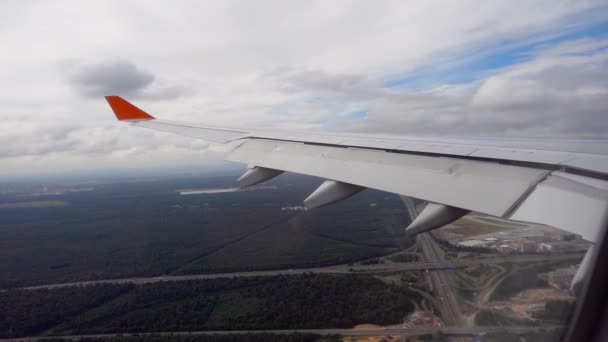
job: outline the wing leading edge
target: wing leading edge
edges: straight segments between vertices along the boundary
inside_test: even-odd
[[[408,231],[426,231],[446,224],[446,219],[456,219],[470,211],[474,211],[508,219],[549,225],[579,234],[586,240],[595,242],[608,222],[608,141],[546,141],[502,139],[474,139],[335,134],[314,134],[297,132],[216,127],[158,120],[120,97],[112,96],[107,99],[118,119],[138,126],[180,134],[217,143],[239,142],[226,156],[227,160],[248,164],[256,170],[249,172],[264,181],[286,171],[321,177],[344,185],[325,185],[313,194],[320,198],[345,198],[340,193],[351,187],[376,189],[421,199],[436,204],[428,208],[423,224],[414,222]]]

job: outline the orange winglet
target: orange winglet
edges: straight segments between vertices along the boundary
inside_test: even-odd
[[[105,96],[106,99],[116,116],[120,121],[127,120],[151,120],[155,118],[122,98],[119,96]]]

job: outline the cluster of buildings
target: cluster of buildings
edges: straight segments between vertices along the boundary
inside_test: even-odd
[[[583,239],[578,235],[547,226],[535,225],[521,228],[510,229],[493,233],[468,237],[459,236],[454,234],[448,239],[452,243],[464,247],[480,247],[493,249],[502,254],[523,254],[585,252],[591,244]]]
[[[286,206],[281,208],[281,211],[304,211],[306,210],[305,207],[301,206]]]
[[[63,193],[77,192],[94,191],[96,187],[87,185],[83,186],[69,186],[57,185],[35,184],[19,184],[15,185],[9,184],[2,184],[0,187],[0,195],[30,196],[55,196],[65,194]]]

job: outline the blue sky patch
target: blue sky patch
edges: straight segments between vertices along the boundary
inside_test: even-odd
[[[368,110],[358,110],[358,111],[351,112],[349,116],[352,118],[364,118],[368,116]]]
[[[453,53],[450,59],[436,60],[435,64],[421,66],[412,71],[387,80],[383,85],[388,88],[405,88],[416,91],[424,91],[442,85],[467,83],[472,82],[495,70],[531,60],[539,50],[554,46],[567,41],[585,38],[608,38],[608,21],[595,22],[585,28],[578,25],[566,32],[560,33],[551,32],[540,35],[528,37],[524,40],[504,41],[489,44],[477,49],[467,49],[466,53]],[[585,55],[599,52],[590,50],[578,55]]]

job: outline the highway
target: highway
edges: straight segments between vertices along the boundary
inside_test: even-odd
[[[29,341],[50,340],[54,339],[63,340],[80,340],[84,338],[106,338],[120,336],[167,336],[171,335],[184,336],[209,335],[246,334],[257,334],[261,333],[284,334],[301,333],[308,334],[354,336],[400,336],[404,337],[425,335],[427,334],[447,336],[461,336],[482,335],[496,333],[500,333],[519,334],[542,331],[547,331],[566,328],[565,326],[557,325],[552,326],[546,325],[541,327],[521,326],[511,326],[459,327],[425,328],[384,328],[362,329],[302,329],[280,330],[246,330],[224,331],[187,331],[131,333],[80,335],[61,336],[29,337],[9,339],[0,339],[0,341]]]
[[[371,273],[376,274],[406,271],[445,270],[479,264],[514,262],[533,262],[551,260],[573,260],[582,259],[583,253],[572,253],[560,255],[520,255],[474,258],[454,260],[445,260],[429,255],[434,259],[420,262],[396,263],[391,263],[368,265],[340,265],[325,267],[274,270],[227,273],[199,274],[172,276],[136,277],[60,283],[21,287],[28,290],[41,289],[49,289],[73,286],[80,286],[98,284],[125,284],[129,283],[138,285],[142,284],[169,281],[180,281],[234,277],[274,276],[279,275],[294,275],[310,273],[323,274],[346,274]],[[431,238],[431,245],[436,243]]]
[[[432,290],[440,304],[439,307],[443,321],[446,326],[463,326],[466,322],[462,316],[458,300],[452,289],[453,289],[450,271],[439,271],[427,273],[432,285]],[[444,262],[443,253],[440,248],[428,233],[423,233],[416,236],[416,241],[418,246],[422,251],[425,261],[435,263],[440,263]],[[417,215],[413,201],[409,197],[401,196],[413,222]]]
[[[461,314],[461,310],[456,295],[453,291],[452,281],[450,271],[440,270],[428,273],[433,285],[433,291],[439,301],[443,321],[446,326],[461,326],[465,324],[465,321]],[[425,259],[431,261],[439,261],[443,260],[442,252],[440,251],[438,246],[429,235],[429,233],[425,233],[417,235],[417,242],[421,248]]]

